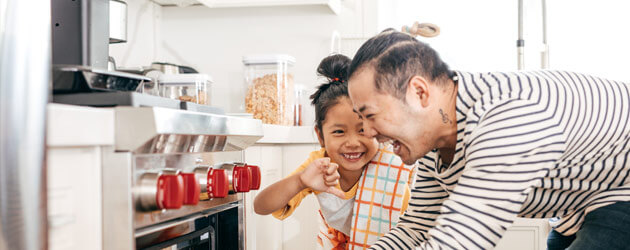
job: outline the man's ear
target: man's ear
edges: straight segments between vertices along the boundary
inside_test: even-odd
[[[314,130],[318,138],[319,143],[322,148],[324,148],[324,140],[322,136],[323,136],[317,126],[314,126]]]
[[[423,107],[427,107],[429,104],[429,99],[430,93],[429,84],[424,77],[416,75],[411,78],[408,83],[406,95],[407,101],[411,103],[417,102]]]

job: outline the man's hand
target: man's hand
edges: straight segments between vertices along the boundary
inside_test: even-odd
[[[303,186],[310,188],[316,191],[325,192],[335,195],[343,199],[345,197],[345,193],[336,187],[340,176],[337,170],[338,165],[330,162],[330,158],[321,158],[313,161],[300,175],[300,181]]]

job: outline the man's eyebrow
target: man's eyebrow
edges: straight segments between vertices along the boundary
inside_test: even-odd
[[[362,111],[363,113],[367,107],[365,106],[367,105],[363,105],[362,107],[357,110],[358,109],[353,108],[353,112],[359,115],[361,115]]]
[[[363,113],[367,107],[365,106],[367,105],[363,105],[363,106],[359,108],[358,112],[361,113]]]

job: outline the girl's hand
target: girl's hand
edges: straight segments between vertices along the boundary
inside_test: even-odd
[[[330,158],[321,158],[313,161],[300,175],[300,181],[303,186],[310,188],[316,191],[325,192],[335,195],[343,199],[345,197],[345,193],[336,187],[340,176],[337,170],[338,165],[330,162]]]

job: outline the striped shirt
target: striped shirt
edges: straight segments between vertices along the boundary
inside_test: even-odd
[[[556,71],[538,71],[513,73],[484,73],[476,74],[457,72],[459,77],[456,108],[457,124],[457,137],[456,152],[451,164],[443,164],[436,150],[430,152],[418,161],[417,174],[408,209],[398,225],[374,245],[372,249],[410,249],[417,245],[421,249],[486,249],[494,247],[517,217],[536,218],[560,218],[551,226],[564,235],[574,234],[580,227],[586,214],[595,209],[621,201],[630,201],[630,84],[575,73]]]

